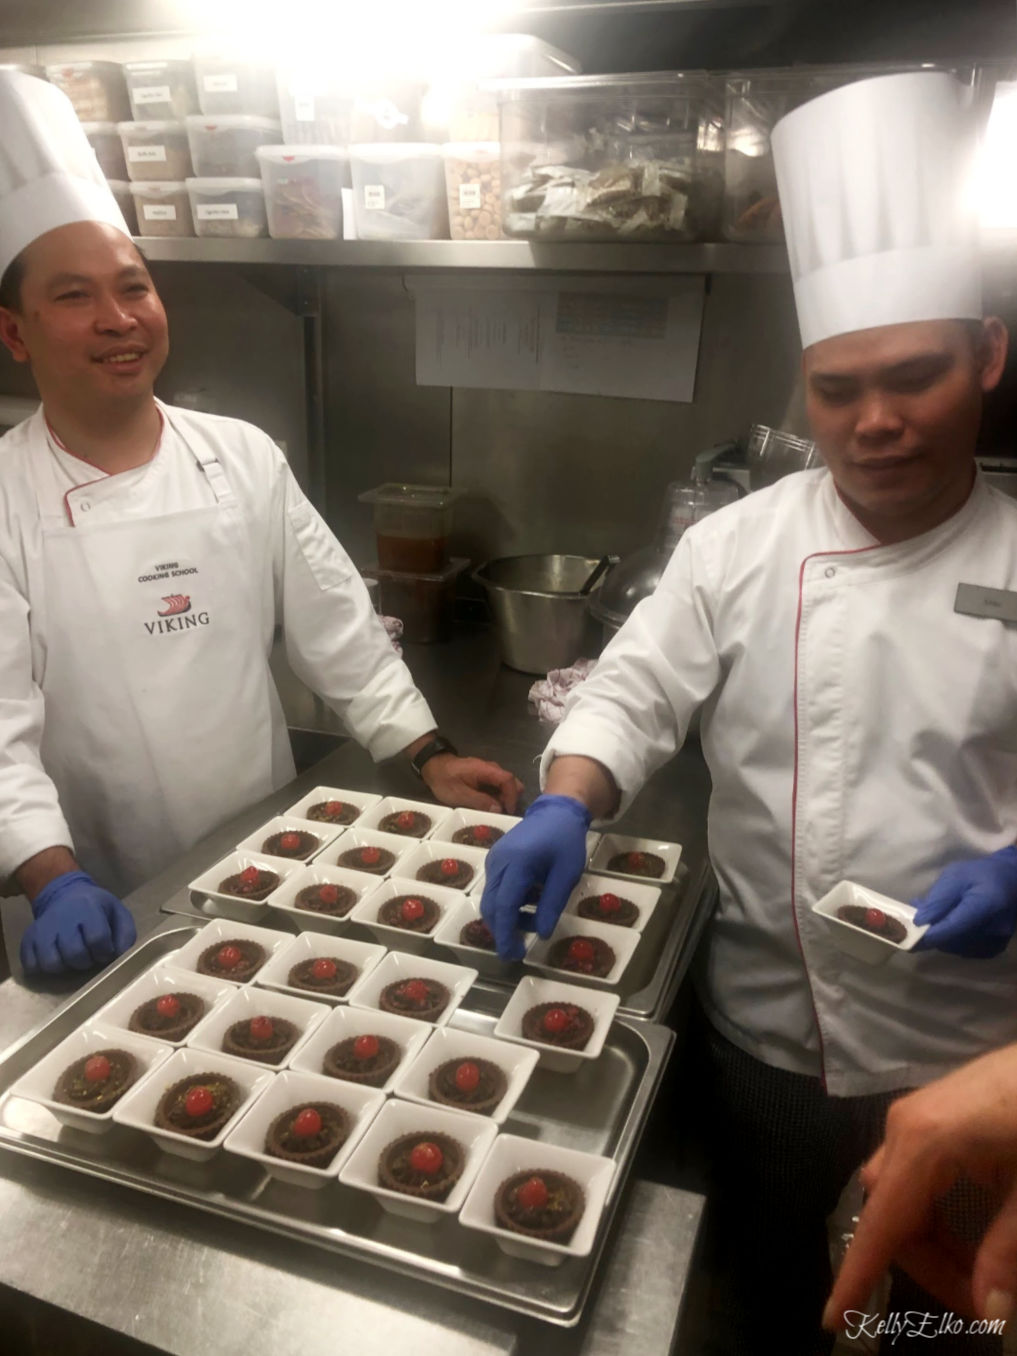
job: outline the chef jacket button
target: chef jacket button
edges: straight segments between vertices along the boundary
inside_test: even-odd
[[[824,572],[826,578],[833,578],[837,572],[836,567],[832,566],[827,566]]]
[[[90,507],[89,501],[80,501],[77,506],[81,511],[88,511]]]

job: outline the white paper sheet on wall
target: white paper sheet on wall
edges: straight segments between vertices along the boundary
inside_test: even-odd
[[[453,286],[434,280],[413,279],[411,285],[416,295],[416,367],[418,384],[496,389],[541,390],[686,402],[693,399],[705,287],[701,275],[661,280],[612,280],[612,288],[584,278],[503,291],[473,283]]]

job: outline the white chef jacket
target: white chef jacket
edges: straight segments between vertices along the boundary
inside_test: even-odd
[[[831,1094],[854,1095],[920,1085],[984,1051],[1017,1039],[1017,945],[992,960],[966,960],[935,951],[895,954],[878,967],[840,951],[810,906],[845,877],[903,901],[922,895],[948,863],[1000,850],[1017,837],[1017,625],[955,613],[954,597],[961,582],[1017,591],[1017,504],[977,480],[968,501],[948,522],[910,541],[881,547],[842,503],[826,470],[797,473],[708,518],[683,536],[654,595],[639,605],[572,700],[543,757],[542,776],[555,755],[584,754],[608,767],[622,792],[621,807],[682,744],[694,711],[702,709],[702,746],[712,777],[708,846],[720,886],[720,902],[704,943],[697,979],[700,995],[715,1026],[743,1050],[778,1068],[823,1077]]]
[[[153,522],[168,515],[215,507],[215,495],[188,445],[194,441],[215,453],[241,514],[255,565],[244,597],[254,600],[249,623],[258,663],[264,661],[271,727],[250,730],[250,748],[271,746],[269,792],[295,775],[283,713],[267,666],[277,622],[282,625],[292,671],[334,708],[349,732],[380,761],[435,727],[433,716],[372,610],[366,588],[344,550],[300,490],[279,450],[265,433],[242,421],[162,406],[164,431],[156,456],[143,466],[111,477],[59,448],[48,432],[41,410],[0,439],[0,879],[46,846],[75,845],[74,818],[46,769],[45,728],[48,649],[42,539],[46,525],[76,523],[122,525],[129,520]],[[186,739],[189,700],[158,687],[159,651],[152,648],[153,688],[141,700],[158,702]],[[208,832],[244,807],[231,801],[229,769],[216,769],[221,788]],[[105,882],[124,892],[141,882],[104,873],[102,861],[82,862]],[[156,595],[193,589],[193,580],[152,578]],[[163,864],[188,846],[167,833]],[[195,778],[207,774],[200,747],[193,750]],[[82,672],[81,684],[102,682],[101,674]],[[156,789],[139,786],[133,789],[140,801]],[[229,658],[215,681],[229,680]],[[98,792],[103,768],[91,768]],[[86,739],[79,758],[88,757]]]

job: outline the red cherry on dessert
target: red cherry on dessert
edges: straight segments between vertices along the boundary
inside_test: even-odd
[[[452,877],[458,874],[460,867],[460,863],[455,859],[447,858],[441,860],[439,869],[442,875],[448,877]]]
[[[249,1025],[250,1035],[253,1040],[260,1041],[266,1041],[272,1039],[274,1032],[274,1025],[270,1018],[263,1016],[258,1016],[251,1019]]]
[[[432,1175],[439,1172],[443,1165],[443,1154],[438,1145],[428,1140],[415,1145],[410,1154],[410,1165],[413,1171],[423,1174]]]
[[[376,865],[380,860],[381,852],[379,848],[375,846],[366,846],[361,849],[361,859],[364,864],[369,865]]]
[[[426,983],[421,979],[410,979],[403,984],[401,991],[404,998],[409,1001],[415,1003],[425,1002],[428,997],[428,991]]]
[[[322,1118],[316,1109],[312,1107],[306,1107],[299,1112],[291,1126],[291,1133],[298,1138],[307,1138],[319,1134],[322,1128]]]
[[[199,1085],[190,1088],[186,1094],[184,1108],[187,1115],[193,1118],[206,1115],[214,1109],[214,1099],[212,1093],[207,1087]]]
[[[482,824],[474,826],[474,837],[475,841],[486,841],[492,837],[492,831],[489,825]]]
[[[319,899],[324,903],[328,905],[334,904],[338,901],[339,893],[339,887],[333,884],[326,883],[320,886],[319,891]]]
[[[320,981],[325,981],[333,979],[337,972],[337,967],[335,961],[329,958],[318,958],[313,961],[311,972],[313,978]]]
[[[299,849],[300,845],[300,835],[295,832],[284,832],[280,838],[280,846],[286,851],[295,851]]]
[[[541,1210],[546,1206],[549,1194],[545,1183],[541,1178],[534,1176],[525,1181],[517,1190],[517,1201],[524,1210]]]
[[[584,937],[575,937],[570,943],[568,949],[568,958],[572,961],[579,963],[589,963],[594,960],[595,950],[592,940]]]
[[[630,869],[638,871],[644,869],[646,863],[644,854],[639,851],[633,851],[628,854],[628,864]]]
[[[543,1028],[550,1033],[559,1033],[565,1030],[569,1023],[568,1013],[562,1007],[554,1007],[547,1010],[543,1018]]]
[[[366,1033],[356,1038],[353,1047],[354,1057],[359,1060],[366,1060],[375,1058],[379,1051],[379,1043],[377,1037]]]
[[[425,911],[423,903],[420,899],[414,898],[408,898],[403,901],[401,908],[401,915],[404,920],[409,922],[416,921],[423,917]]]
[[[161,1016],[172,1018],[176,1017],[180,1010],[180,1003],[176,996],[172,994],[166,994],[159,997],[156,1002],[156,1011]]]
[[[415,824],[415,817],[412,811],[403,811],[398,814],[396,820],[397,826],[402,829],[412,829]]]
[[[465,1061],[457,1067],[454,1078],[457,1088],[464,1093],[469,1093],[475,1091],[480,1081],[480,1071],[477,1065],[471,1061]]]
[[[84,1065],[84,1076],[87,1082],[91,1083],[104,1082],[109,1078],[111,1071],[111,1065],[109,1059],[104,1055],[98,1054],[90,1057]]]
[[[866,909],[864,917],[865,924],[871,928],[883,928],[887,920],[886,914],[878,908],[871,907]]]
[[[258,868],[254,866],[250,866],[241,871],[240,878],[245,884],[253,884],[258,881],[260,872]]]
[[[600,909],[602,913],[614,913],[619,910],[621,902],[618,896],[610,892],[606,892],[600,896]]]
[[[228,944],[223,946],[217,954],[216,959],[217,964],[223,968],[231,969],[242,963],[243,957],[241,951],[236,946]]]
[[[335,800],[327,801],[325,808],[327,813],[333,817],[338,817],[342,815],[345,809],[345,805],[341,801]]]

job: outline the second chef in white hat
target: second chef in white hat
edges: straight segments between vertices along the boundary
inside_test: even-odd
[[[966,197],[974,140],[965,92],[949,75],[926,72],[861,81],[806,104],[777,126],[773,140],[803,345],[809,419],[827,466],[791,476],[696,525],[684,535],[654,596],[637,607],[577,694],[543,756],[544,794],[490,854],[482,908],[505,955],[516,950],[518,909],[534,881],[546,881],[537,926],[548,933],[582,869],[588,822],[623,812],[648,777],[680,748],[695,712],[702,711],[702,748],[712,776],[708,844],[721,895],[697,963],[703,1083],[687,1082],[688,1096],[708,1105],[719,1186],[713,1202],[730,1276],[722,1308],[731,1331],[716,1350],[807,1352],[825,1349],[818,1326],[830,1276],[825,1223],[853,1169],[874,1149],[891,1098],[1016,1037],[1017,908],[1017,628],[999,618],[999,599],[1017,608],[1017,504],[986,487],[973,460],[984,394],[1000,381],[1008,339],[1001,321],[982,318],[977,239]],[[845,878],[902,900],[924,895],[925,947],[877,968],[838,949],[810,906]]]
[[[512,811],[520,783],[497,765],[456,755],[391,644],[352,562],[299,488],[281,452],[263,432],[241,421],[172,408],[155,399],[152,388],[169,352],[164,308],[65,95],[30,75],[0,71],[0,338],[18,362],[30,364],[43,403],[37,413],[0,440],[0,879],[14,873],[36,915],[20,947],[26,971],[84,969],[111,959],[134,940],[134,922],[118,896],[157,874],[210,830],[294,777],[294,766],[281,704],[267,663],[278,623],[293,670],[327,701],[376,760],[406,753],[437,800]]]

